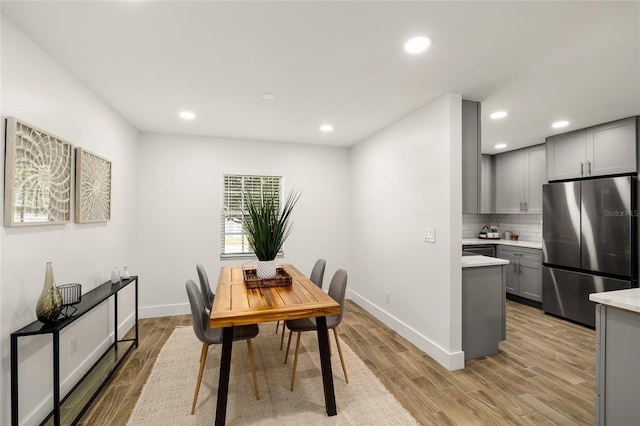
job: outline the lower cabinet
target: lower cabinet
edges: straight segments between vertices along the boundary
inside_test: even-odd
[[[599,304],[596,309],[596,425],[640,425],[640,372],[638,368],[638,355],[640,351],[640,314]]]
[[[509,260],[510,264],[505,267],[506,285],[506,292],[515,295],[538,302],[542,302],[542,269],[541,250],[508,246],[498,246],[497,253],[498,258]]]
[[[499,350],[499,342],[506,339],[506,316],[505,295],[503,275],[504,269],[510,265],[494,265],[481,267],[468,267],[462,269],[462,348],[466,360],[497,354]]]

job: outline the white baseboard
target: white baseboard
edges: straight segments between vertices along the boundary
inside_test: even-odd
[[[449,352],[417,331],[413,328],[387,312],[359,294],[354,291],[347,289],[348,298],[352,300],[399,334],[424,352],[444,367],[451,371],[464,368],[464,351]]]
[[[188,303],[182,303],[180,304],[165,305],[145,306],[139,308],[139,314],[140,318],[153,318],[169,316],[182,315],[186,315],[191,313],[190,307]]]

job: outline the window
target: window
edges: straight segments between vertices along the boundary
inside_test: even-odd
[[[282,177],[274,176],[223,174],[223,210],[221,216],[221,257],[252,256],[253,252],[249,245],[243,225],[243,213],[244,207],[243,194],[260,195],[264,193],[275,193],[280,200],[282,190]]]

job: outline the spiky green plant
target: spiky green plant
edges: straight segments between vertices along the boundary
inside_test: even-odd
[[[280,209],[278,196],[277,192],[264,192],[260,195],[244,192],[244,202],[245,208],[243,222],[244,228],[247,234],[248,242],[259,260],[264,261],[274,260],[291,231],[290,215],[300,196],[297,192],[291,191],[287,197],[284,204]]]

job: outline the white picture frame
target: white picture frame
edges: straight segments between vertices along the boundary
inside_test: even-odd
[[[76,148],[76,186],[75,191],[76,195],[75,214],[75,223],[90,223],[107,222],[111,220],[111,192],[112,162],[94,153],[83,148]]]
[[[8,117],[6,121],[5,192],[4,226],[21,226],[63,224],[71,221],[73,148],[71,143],[63,139],[13,117]]]

